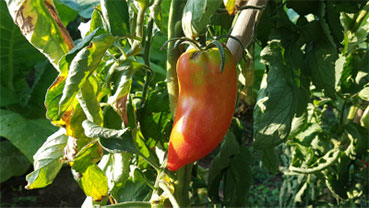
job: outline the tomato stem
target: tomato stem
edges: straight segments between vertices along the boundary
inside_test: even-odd
[[[152,17],[151,19],[150,17],[147,30],[148,33],[145,40],[145,45],[143,57],[144,61],[144,62],[150,69],[150,51],[152,36],[153,25],[154,21]],[[139,107],[143,107],[146,102],[146,96],[150,81],[152,80],[152,74],[153,74],[151,70],[147,70],[146,72],[145,81],[142,93],[142,97],[141,106]]]

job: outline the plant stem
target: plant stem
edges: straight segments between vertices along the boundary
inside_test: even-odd
[[[171,112],[174,117],[176,109],[178,97],[178,90],[179,90],[177,77],[176,66],[177,61],[180,55],[180,49],[174,48],[174,42],[170,41],[168,44],[167,59],[167,84],[169,96],[170,106]],[[182,13],[179,11],[182,11],[186,1],[180,0],[172,0],[169,13],[168,30],[168,41],[174,38],[179,37],[183,34],[181,27],[177,26],[176,28],[177,23],[179,26],[181,22]]]
[[[191,175],[193,164],[188,164],[176,171],[177,177],[175,182],[174,183],[175,190],[174,195],[180,207],[188,207],[190,206],[189,193],[188,195],[189,189],[189,185],[191,181]]]
[[[249,9],[242,10],[239,15],[232,31],[231,35],[235,37],[241,41],[244,47],[248,47],[249,44],[254,36],[254,32],[257,23],[261,16],[263,9],[259,10],[265,7],[268,1],[266,0],[249,0],[246,5]],[[227,47],[231,52],[234,57],[236,62],[240,60],[242,56],[244,48],[242,48],[238,42],[233,39],[229,39],[227,43]],[[250,9],[253,7],[257,7],[258,9]]]
[[[149,68],[150,66],[150,50],[152,37],[153,25],[154,21],[153,18],[150,18],[148,24],[147,33],[145,43],[145,45],[143,57],[145,65],[147,65]],[[146,76],[144,85],[142,93],[142,97],[141,106],[139,107],[143,107],[145,103],[146,99],[146,96],[149,84],[151,80],[152,73],[151,70],[147,70],[146,72]]]
[[[170,191],[170,190],[166,184],[164,182],[160,181],[159,184],[159,186],[164,192],[165,193],[167,194],[171,203],[174,208],[178,208],[180,207],[176,199],[172,194]]]
[[[355,19],[355,23],[354,21],[351,31],[354,32],[355,32],[360,28],[360,24],[361,25],[363,20],[365,20],[367,15],[368,15],[369,11],[369,2],[366,3],[366,4],[361,11],[360,11]]]
[[[140,8],[139,8],[136,21],[135,34],[136,37],[141,38],[143,37],[143,28],[145,21],[145,13],[148,8],[148,6],[145,2],[144,4],[140,4]],[[137,55],[141,50],[141,45],[142,41],[134,40],[130,51],[126,54],[129,56],[133,55]]]

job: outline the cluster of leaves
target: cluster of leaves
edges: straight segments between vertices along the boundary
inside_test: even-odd
[[[8,139],[1,142],[2,163],[8,158],[16,159],[11,162],[26,161],[24,157],[13,157],[12,149],[18,148],[34,165],[34,171],[27,175],[27,189],[43,188],[51,183],[63,165],[68,163],[76,180],[87,196],[84,206],[113,204],[117,206],[150,206],[165,205],[169,199],[174,207],[179,198],[173,200],[173,189],[177,175],[165,169],[165,159],[172,119],[165,77],[166,51],[158,51],[166,40],[169,5],[171,1],[129,0],[125,1],[105,0],[93,0],[87,4],[83,1],[68,1],[6,0],[10,16],[6,16],[8,22],[1,22],[1,30],[10,30],[9,44],[2,36],[1,53],[10,55],[2,57],[1,86],[1,112],[0,135]],[[364,2],[318,1],[277,0],[268,2],[258,26],[255,41],[249,48],[249,59],[239,64],[240,97],[231,127],[221,145],[207,157],[195,164],[185,185],[190,187],[192,204],[215,204],[229,206],[246,206],[254,172],[250,167],[256,149],[264,166],[273,173],[280,171],[284,173],[280,196],[280,206],[341,204],[346,205],[361,203],[368,187],[368,128],[369,109],[368,32],[368,4]],[[204,42],[209,36],[229,34],[235,12],[241,6],[232,1],[224,1],[224,9],[221,0],[196,1],[188,0],[184,6],[181,25],[185,36]],[[253,88],[254,75],[257,83],[262,82],[254,110],[254,142],[250,153],[250,141],[245,138],[247,121],[242,110],[245,103],[250,106],[254,105]],[[81,24],[82,38],[73,41],[64,25],[76,19],[78,14],[90,22]],[[35,47],[45,55],[59,74],[46,92],[37,90],[37,83],[49,85],[44,75],[52,79],[51,65],[38,63],[44,59]],[[43,102],[45,92],[46,116],[54,126],[42,119],[44,113],[33,115],[43,107],[27,109],[28,103],[37,98],[39,103]],[[27,85],[25,71],[15,70],[25,66],[32,69],[32,84]],[[30,60],[15,61],[15,57],[23,56],[25,52],[39,54]],[[24,173],[25,169],[19,169],[0,180],[5,180],[11,176]],[[31,138],[18,132],[38,134]],[[0,2],[0,10],[6,10],[6,3]],[[11,17],[21,30],[23,37],[16,26],[11,23]],[[284,154],[280,158],[276,150],[283,150]],[[363,111],[361,119],[354,116]],[[34,47],[27,45],[24,36]],[[268,69],[264,75],[264,64]]]
[[[312,1],[312,2],[289,0],[284,2],[280,1],[269,2],[258,28],[258,42],[264,47],[260,54],[262,62],[267,65],[268,71],[262,82],[254,112],[254,147],[260,150],[263,163],[272,172],[283,171],[284,179],[280,194],[280,206],[311,205],[315,206],[340,204],[347,205],[366,203],[365,198],[368,194],[368,167],[365,165],[369,159],[367,113],[361,117],[355,118],[357,112],[368,111],[368,89],[369,73],[368,62],[369,58],[368,37],[369,26],[368,13],[369,3],[362,1],[352,2]],[[281,167],[275,147],[281,145],[286,153]]]
[[[47,89],[57,74],[41,53],[30,44],[22,34],[19,29],[14,23],[9,13],[5,1],[0,1],[0,33],[1,37],[0,52],[0,128],[0,134],[1,138],[0,143],[0,167],[0,182],[4,182],[11,177],[25,174],[30,167],[33,161],[33,156],[39,147],[43,144],[47,137],[57,129],[45,118],[44,97]]]
[[[159,157],[163,160],[165,147],[170,129],[171,115],[169,111],[168,96],[164,82],[157,82],[164,79],[165,71],[159,64],[158,59],[164,63],[162,56],[155,56],[150,60],[149,53],[152,45],[157,51],[161,43],[151,44],[153,38],[160,37],[157,33],[161,28],[162,16],[160,12],[160,1],[151,2],[113,1],[102,1],[90,14],[90,26],[76,46],[61,22],[67,18],[62,14],[66,12],[55,7],[52,1],[19,1],[6,1],[9,12],[25,36],[35,48],[28,46],[33,50],[38,49],[47,57],[59,74],[48,89],[45,97],[46,115],[53,125],[61,128],[37,146],[22,142],[23,149],[30,151],[28,155],[34,163],[34,171],[27,175],[27,189],[41,188],[51,183],[64,164],[71,166],[73,174],[87,196],[95,202],[106,203],[109,195],[111,202],[138,201],[150,199],[155,173],[160,170]],[[19,126],[21,118],[13,118],[2,131],[15,131],[14,122],[27,134],[41,128],[41,124],[29,127],[30,131],[25,131],[25,126]],[[78,10],[81,16],[88,16],[88,12],[82,4],[68,5]],[[88,5],[90,9],[100,2],[92,2]],[[11,134],[1,133],[7,138],[13,138]],[[27,142],[33,143],[32,138],[27,137]],[[2,2],[2,9],[6,9],[6,4]],[[49,135],[56,129],[54,128],[45,135]],[[10,24],[15,28],[19,31],[15,24]],[[36,148],[33,152],[29,146]],[[4,111],[1,116],[7,116]],[[145,202],[144,206],[151,203]],[[19,33],[19,37],[25,38]]]

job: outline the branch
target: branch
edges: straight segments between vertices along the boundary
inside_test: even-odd
[[[246,5],[247,9],[242,10],[239,15],[231,34],[233,36],[237,38],[242,42],[243,46],[247,48],[247,47],[253,38],[256,25],[260,18],[264,9],[259,9],[265,7],[268,1],[266,0],[249,0]],[[229,39],[227,43],[227,47],[231,52],[234,57],[237,63],[242,57],[243,52],[244,48],[234,39]]]
[[[180,56],[180,52],[178,48],[174,48],[174,41],[168,42],[167,59],[167,84],[169,96],[171,112],[174,118],[177,103],[179,87],[178,86],[176,67],[177,60]],[[181,26],[181,20],[183,8],[186,2],[182,0],[172,0],[169,13],[168,30],[168,40],[170,40],[177,37],[181,37],[183,34]]]

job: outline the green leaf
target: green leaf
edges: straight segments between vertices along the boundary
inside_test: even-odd
[[[84,129],[82,125],[83,121],[86,120],[86,116],[80,105],[81,104],[76,104],[72,109],[70,113],[68,112],[66,116],[66,122],[65,124],[67,132],[67,135],[77,139],[77,149],[79,150],[86,145],[92,141],[90,137],[89,139],[85,134]]]
[[[57,10],[60,18],[63,24],[66,26],[71,22],[76,19],[77,15],[78,17],[78,12],[72,8],[63,3],[62,0],[54,0],[54,3]]]
[[[0,85],[0,107],[6,107],[4,106],[15,104],[19,102],[19,99],[11,90]]]
[[[221,180],[224,174],[224,171],[229,167],[231,162],[231,158],[235,155],[240,152],[240,146],[236,139],[234,134],[232,132],[228,132],[225,136],[225,138],[222,142],[219,153],[217,154],[211,163],[210,170],[209,168],[208,187],[208,194],[211,199],[215,202],[219,202],[220,200],[219,195],[219,191]]]
[[[183,11],[182,22],[182,28],[184,33],[186,37],[192,39],[200,36],[205,33],[206,27],[209,23],[211,17],[216,11],[220,6],[223,0],[205,0],[201,1],[193,0],[188,0]]]
[[[288,83],[293,86],[294,95],[296,103],[295,106],[295,110],[296,116],[302,115],[306,110],[307,105],[310,100],[310,80],[307,76],[305,72],[304,59],[304,55],[302,52],[298,43],[292,43],[296,37],[294,35],[290,35],[293,37],[283,41],[288,42],[283,44],[286,45],[286,49],[284,55],[286,59],[286,65],[291,69],[287,76]]]
[[[118,108],[119,100],[124,97],[126,97],[131,90],[133,76],[136,70],[142,67],[142,64],[133,61],[128,59],[129,60],[126,60],[122,63],[118,65],[113,64],[111,68],[112,71],[113,67],[114,67],[115,72],[113,77],[111,78],[115,78],[114,82],[116,87],[115,86],[115,91],[113,95],[108,98],[108,102],[116,111],[117,112],[121,112]]]
[[[72,168],[76,171],[82,174],[93,164],[94,164],[101,159],[103,151],[102,150],[97,141],[93,141],[82,148],[81,149],[74,158],[73,162],[72,163]]]
[[[124,188],[129,176],[130,169],[129,167],[130,163],[129,162],[131,155],[127,153],[109,153],[105,155],[104,155],[98,165],[100,169],[102,169],[105,174],[107,176],[108,182],[109,192],[116,200],[119,196],[118,193],[119,189],[120,189]]]
[[[91,196],[94,200],[95,201],[99,201],[105,198],[108,194],[108,183],[107,178],[104,174],[104,172],[95,164],[91,164],[93,165],[88,166],[84,173],[82,173],[81,184],[84,191],[87,196]]]
[[[0,32],[1,36],[0,43],[0,61],[1,65],[0,69],[1,93],[2,98],[0,102],[2,106],[16,103],[25,97],[29,95],[30,88],[25,79],[36,63],[44,59],[43,55],[32,46],[22,34],[19,29],[14,23],[7,8],[5,1],[0,1]],[[28,94],[23,95],[25,91]]]
[[[97,98],[96,93],[98,86],[95,79],[92,77],[90,77],[81,88],[81,89],[77,95],[78,102],[79,102],[88,120],[92,121],[100,126],[103,122],[103,117],[99,102],[98,102]]]
[[[97,125],[91,121],[89,120],[85,120],[82,124],[85,131],[85,133],[88,137],[93,138],[101,137],[104,138],[117,138],[124,137],[124,135],[127,135],[130,131],[131,130],[127,128],[122,130],[118,130],[100,127],[101,126]]]
[[[56,129],[56,127],[52,126],[48,120],[44,119],[34,119],[32,120],[24,118],[23,116],[17,113],[10,111],[0,109],[0,136],[6,137],[11,143],[15,146],[32,162],[33,160],[33,156],[49,135],[51,135]]]
[[[334,7],[333,9],[332,4],[327,4],[325,2],[321,1],[320,3],[319,20],[320,25],[323,32],[325,36],[331,45],[332,47],[337,48],[335,41],[334,43],[333,35],[330,28],[326,18],[327,6],[330,5],[331,10],[329,12],[330,14],[334,14],[332,13],[335,12]],[[339,20],[339,16],[340,15],[336,14],[336,17],[338,21],[338,24],[340,24]],[[342,30],[343,30],[342,26],[341,25]],[[342,35],[342,31],[341,32]]]
[[[132,138],[132,131],[129,129],[118,130],[105,128],[99,126],[95,124],[90,121],[87,120],[83,122],[83,128],[85,129],[85,133],[88,137],[95,138],[100,137],[99,141],[103,148],[107,151],[113,153],[118,153],[122,151],[133,153],[139,153],[136,148],[134,142]]]
[[[364,129],[365,127],[368,132],[369,130],[369,106],[367,106],[363,113],[362,118],[361,116],[360,123],[362,127],[363,125]]]
[[[41,188],[51,184],[54,179],[62,167],[63,166],[62,157],[64,153],[64,147],[66,146],[68,138],[65,134],[65,129],[60,129],[50,136],[48,138],[44,144],[40,148],[34,156],[34,171],[27,175],[26,179],[28,183],[26,187],[28,189]]]
[[[360,91],[358,95],[362,100],[369,101],[369,86],[364,87],[361,91]]]
[[[66,80],[66,76],[63,76],[59,75],[49,88],[47,91],[45,101],[45,105],[47,110],[46,115],[46,117],[52,121],[56,121],[59,120],[59,101],[62,96],[65,85]]]
[[[142,182],[134,183],[132,181],[128,180],[126,183],[124,188],[123,189],[119,189],[117,193],[118,197],[116,200],[119,202],[139,201],[147,201],[151,198],[149,198],[151,195],[151,189],[143,183]]]
[[[332,2],[328,1],[326,3],[326,12],[325,19],[328,24],[330,31],[330,33],[332,36],[336,45],[336,46],[341,47],[341,42],[343,41],[344,37],[344,32],[343,34],[344,29],[340,21],[340,14],[334,6],[335,6]]]
[[[59,116],[61,116],[69,106],[74,98],[78,91],[82,86],[85,82],[87,78],[96,68],[104,55],[106,50],[110,47],[114,40],[114,38],[109,34],[103,34],[93,38],[88,47],[86,47],[79,51],[71,63],[70,66],[63,91],[63,94],[59,102]]]
[[[108,106],[107,105],[104,109],[104,120],[103,127],[111,129],[113,129],[117,130],[122,129],[122,126],[123,122],[121,117],[112,107]]]
[[[320,158],[312,165],[314,167],[306,167],[300,168],[291,166],[289,169],[290,171],[298,173],[308,174],[315,173],[321,171],[325,169],[331,165],[334,164],[337,159],[340,155],[341,151],[337,148],[334,148],[327,152],[324,156]]]
[[[89,1],[83,0],[72,0],[74,1],[68,0],[60,0],[60,1],[68,6],[73,9],[77,11],[80,16],[87,19],[91,17],[91,13],[93,12],[94,7],[98,5],[100,1],[98,0],[87,0]]]
[[[26,116],[33,117],[39,117],[44,118],[46,113],[45,102],[45,95],[49,87],[57,77],[58,73],[54,68],[49,62],[48,60],[44,59],[44,61],[38,63],[34,66],[36,75],[35,79],[29,91],[26,91],[25,97],[22,99],[28,103],[22,104],[27,111],[29,111]],[[32,76],[32,71],[30,75]]]
[[[97,28],[90,33],[77,44],[74,48],[64,55],[63,56],[58,63],[61,74],[58,76],[66,76],[70,67],[71,64],[75,56],[83,49],[89,45],[93,38],[94,38],[105,33],[103,29]]]
[[[240,153],[231,158],[229,167],[226,172],[224,178],[224,199],[226,204],[230,207],[242,207],[247,206],[249,189],[252,184],[252,175],[250,166],[251,164],[251,156],[247,148],[248,147],[240,146]]]
[[[347,188],[347,184],[343,184],[341,180],[340,181],[341,177],[339,175],[337,178],[337,175],[330,171],[325,171],[323,172],[326,180],[325,181],[327,187],[334,197],[341,200],[346,199],[348,198],[347,194],[348,192],[346,186]]]
[[[289,138],[293,138],[294,137],[301,132],[306,128],[308,124],[307,121],[307,113],[305,113],[298,117],[294,117],[292,121],[290,134],[289,137]]]
[[[346,58],[342,70],[340,70],[339,82],[341,90],[344,93],[356,93],[360,91],[363,87],[363,85],[367,84],[369,79],[368,78],[368,74],[369,70],[367,69],[368,61],[367,62],[368,56],[369,58],[368,53],[365,54],[361,56],[359,53],[351,53],[345,57],[343,58]]]
[[[101,7],[102,13],[107,23],[109,31],[110,31],[112,35],[117,36],[121,36],[128,35],[130,32],[128,7],[126,1],[106,0],[101,0]]]
[[[89,32],[93,32],[95,30],[99,28],[103,28],[105,29],[107,28],[106,24],[103,20],[103,18],[101,10],[101,5],[99,4],[100,5],[96,6],[92,13],[91,18],[90,26],[89,31]]]
[[[367,130],[363,127],[355,123],[351,122],[344,126],[345,131],[348,135],[349,139],[352,140],[354,150],[351,150],[350,154],[352,154],[359,158],[368,154],[369,144],[369,135]]]
[[[60,59],[59,64],[60,74],[49,88],[46,94],[46,98],[45,103],[47,110],[46,114],[49,119],[53,121],[59,120],[59,102],[63,95],[63,91],[65,87],[66,79],[71,64],[74,58],[83,48],[87,47],[93,38],[103,33],[103,30],[97,29],[92,31],[89,35],[79,42],[79,44],[66,54]]]
[[[156,25],[159,29],[165,33],[164,31],[165,31],[163,27],[163,22],[166,22],[164,21],[163,20],[163,14],[161,10],[162,10],[161,8],[165,6],[165,3],[160,2],[162,1],[156,1],[161,5],[155,5],[155,4],[150,7],[150,14],[151,18],[153,18]]]
[[[168,90],[167,92],[166,83],[160,81],[154,90],[150,91],[145,104],[143,108],[140,108],[137,112],[137,116],[140,123],[141,130],[146,140],[151,139],[155,141],[167,142],[170,134],[172,121],[171,120],[172,116],[170,112],[169,105]]]
[[[290,131],[292,121],[296,107],[296,97],[294,93],[293,85],[290,81],[291,77],[289,73],[289,69],[284,61],[283,54],[284,50],[281,46],[279,41],[274,40],[269,43],[269,45],[262,50],[261,55],[262,61],[269,66],[270,69],[266,78],[263,79],[257,102],[254,109],[254,140],[255,138],[254,146],[258,149],[269,149],[274,147],[287,137]]]
[[[261,150],[261,159],[265,168],[267,168],[270,172],[274,174],[278,172],[279,170],[280,161],[279,163],[279,157],[275,149],[273,148],[266,148]]]
[[[0,167],[1,165],[0,172],[0,183],[1,183],[7,180],[13,176],[19,176],[23,175],[27,171],[30,166],[31,165],[29,161],[17,148],[8,141],[4,140],[6,141],[0,141]]]
[[[62,56],[74,47],[73,42],[64,26],[58,16],[54,5],[52,1],[32,0],[23,0],[19,1],[11,0],[6,0],[9,11],[14,21],[19,27],[24,35],[32,45],[41,51],[53,64],[56,69],[58,69],[57,63]]]
[[[318,90],[324,90],[325,95],[326,95],[333,99],[335,98],[335,61],[339,58],[336,49],[329,45],[323,42],[314,42],[311,50],[308,50],[306,59],[308,66],[310,69],[313,83]]]
[[[225,54],[223,45],[218,41],[213,41],[213,45],[214,43],[215,45],[218,49],[221,61],[220,74],[223,71],[225,63]]]
[[[224,5],[229,15],[233,15],[235,11],[236,6],[235,4],[235,0],[223,0]]]

